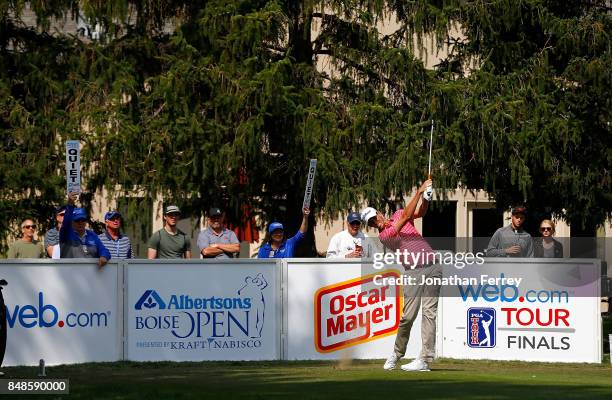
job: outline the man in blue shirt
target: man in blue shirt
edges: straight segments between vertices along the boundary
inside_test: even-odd
[[[99,235],[101,241],[115,259],[129,259],[133,258],[132,248],[130,238],[121,232],[121,214],[117,211],[110,211],[105,214],[105,224],[106,228],[105,232]]]
[[[285,239],[284,228],[282,224],[278,222],[274,222],[269,225],[268,231],[270,235],[270,240],[261,246],[258,253],[258,258],[290,258],[294,257],[295,249],[305,236],[305,234],[308,228],[308,216],[310,212],[309,208],[304,208],[302,223],[298,232],[292,237],[288,239]]]
[[[103,267],[111,259],[111,255],[94,232],[85,228],[86,226],[88,217],[84,208],[75,208],[74,203],[79,193],[71,193],[66,208],[66,213],[59,232],[59,238],[61,258],[98,258],[98,266]]]

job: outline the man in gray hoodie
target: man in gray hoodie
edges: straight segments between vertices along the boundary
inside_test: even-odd
[[[487,257],[534,257],[534,252],[532,239],[530,234],[523,230],[522,226],[525,220],[526,214],[526,208],[523,206],[514,206],[512,210],[511,224],[504,227],[500,228],[495,232],[490,241],[485,252]]]

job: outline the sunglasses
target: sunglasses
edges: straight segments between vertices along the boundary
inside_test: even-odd
[[[29,229],[36,229],[36,225],[23,225],[22,228]]]
[[[545,231],[552,231],[552,227],[542,227],[541,226],[540,231],[544,232]]]
[[[74,222],[78,222],[77,223],[81,222],[85,222],[88,220],[84,219],[75,219]]]

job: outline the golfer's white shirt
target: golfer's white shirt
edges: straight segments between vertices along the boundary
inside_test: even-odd
[[[326,257],[329,258],[345,258],[346,255],[353,252],[358,244],[363,247],[363,257],[370,257],[370,247],[366,242],[366,237],[362,231],[360,231],[353,237],[346,229],[333,236],[329,244]]]

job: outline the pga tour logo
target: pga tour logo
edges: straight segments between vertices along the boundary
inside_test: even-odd
[[[315,294],[315,345],[318,352],[323,353],[334,351],[395,333],[399,324],[402,306],[401,286],[380,286],[373,283],[374,274],[359,278],[341,282],[319,289]],[[399,273],[395,271],[388,271],[381,277],[400,278]]]
[[[469,347],[476,348],[493,348],[496,344],[496,318],[495,309],[491,308],[469,308],[467,312],[467,343]]]

